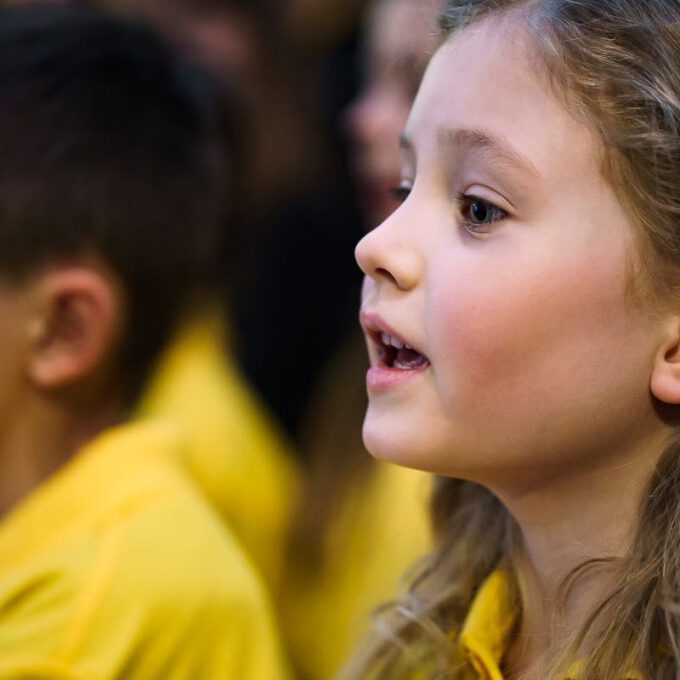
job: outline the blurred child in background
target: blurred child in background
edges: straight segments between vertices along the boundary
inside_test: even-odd
[[[47,4],[0,10],[0,295],[3,314],[0,332],[4,400],[0,412],[0,678],[255,679],[286,677],[268,600],[239,545],[192,478],[180,429],[152,420],[126,422],[161,351],[206,271],[215,248],[229,168],[217,139],[212,98],[205,75],[179,58],[146,28],[87,9]]]
[[[397,594],[402,572],[429,548],[429,523],[427,517],[428,475],[372,461],[361,441],[361,424],[365,411],[365,348],[362,336],[357,332],[337,352],[317,387],[302,440],[303,460],[308,461],[308,479],[292,541],[290,569],[284,592],[285,629],[300,678],[323,680],[333,675],[355,641],[367,627],[370,609]],[[354,166],[366,223],[375,225],[396,206],[391,190],[398,186],[400,166],[399,139],[420,79],[436,41],[436,21],[439,3],[408,0],[379,0],[371,5],[368,13],[366,51],[367,72],[363,90],[346,114],[347,128],[353,146]]]
[[[266,79],[267,44],[260,26],[264,19],[270,21],[269,3],[238,0],[165,1],[145,0],[112,0],[104,3],[119,12],[151,22],[182,50],[208,68],[228,97],[221,108],[220,131],[223,143],[237,155],[228,182],[233,194],[220,219],[226,242],[216,256],[219,269],[200,305],[190,310],[163,355],[139,403],[139,416],[163,416],[181,426],[188,437],[187,464],[195,480],[227,526],[234,531],[272,590],[276,591],[280,584],[285,539],[299,488],[298,475],[290,445],[242,376],[233,356],[234,342],[229,313],[232,296],[250,248],[257,245],[259,228],[250,226],[256,221],[252,208],[254,184],[266,198],[271,192],[271,180],[261,177],[267,162],[261,158],[263,140],[255,132],[263,126],[258,122],[261,107],[256,106]],[[235,89],[239,94],[243,109],[235,116],[230,96]],[[267,161],[277,164],[276,154]]]

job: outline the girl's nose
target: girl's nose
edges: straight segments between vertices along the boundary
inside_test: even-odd
[[[378,283],[388,283],[403,291],[410,290],[417,286],[422,275],[423,265],[421,256],[415,248],[410,244],[390,237],[387,232],[388,222],[368,233],[358,244],[355,251],[355,256],[358,263],[363,272]]]

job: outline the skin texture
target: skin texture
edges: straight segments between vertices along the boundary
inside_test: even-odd
[[[545,80],[517,15],[482,21],[449,38],[431,62],[405,129],[402,169],[403,205],[357,245],[357,259],[366,276],[362,308],[372,366],[368,378],[370,402],[364,426],[365,444],[375,456],[404,465],[483,483],[501,498],[519,524],[523,543],[522,581],[525,617],[507,664],[509,677],[541,678],[541,654],[570,630],[606,586],[606,575],[574,589],[564,625],[557,634],[548,623],[559,583],[568,571],[589,557],[621,554],[628,546],[640,495],[672,429],[659,418],[653,395],[656,384],[670,387],[660,396],[670,402],[677,394],[678,315],[654,314],[630,303],[630,273],[636,260],[633,226],[601,172],[601,149],[588,127],[569,113]],[[401,376],[380,367],[380,352],[372,333],[385,329],[429,358],[430,366]]]

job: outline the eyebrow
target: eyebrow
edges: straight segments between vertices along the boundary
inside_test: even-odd
[[[539,173],[533,163],[502,139],[477,129],[455,128],[443,128],[438,131],[437,137],[439,144],[445,146],[451,146],[462,151],[473,151],[477,150],[485,152],[490,158],[512,169],[515,169],[537,177]],[[407,134],[401,134],[400,139],[400,145],[402,149],[413,150],[413,145]]]

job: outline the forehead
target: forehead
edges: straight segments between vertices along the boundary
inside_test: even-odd
[[[574,116],[556,94],[548,80],[535,47],[520,17],[509,15],[482,20],[451,36],[439,49],[429,65],[405,130],[405,136],[417,149],[442,137],[442,131],[473,130],[501,142],[520,154],[541,174],[558,178],[562,171],[599,174],[599,146],[596,138],[588,126]]]

